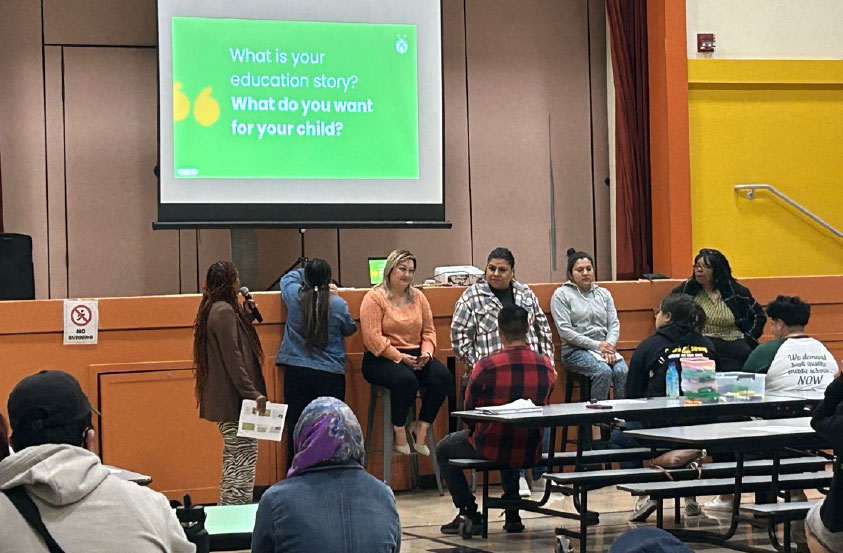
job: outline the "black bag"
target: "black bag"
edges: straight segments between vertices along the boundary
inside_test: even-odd
[[[7,497],[34,531],[44,539],[50,553],[65,553],[63,549],[59,546],[47,529],[43,522],[38,508],[22,486],[18,486],[13,488],[2,490]]]
[[[184,505],[176,507],[175,512],[189,542],[193,543],[196,547],[196,553],[208,553],[210,548],[210,538],[204,524],[206,519],[206,514],[202,506],[192,504],[190,494],[184,495]]]

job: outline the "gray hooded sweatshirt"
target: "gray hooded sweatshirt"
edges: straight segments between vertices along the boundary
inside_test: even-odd
[[[179,553],[193,553],[196,547],[188,541],[166,498],[159,493],[113,476],[96,455],[82,448],[67,445],[50,444],[25,448],[0,462],[0,490],[23,485],[38,508],[45,525],[60,547],[68,553],[86,552]],[[0,553],[36,553],[49,551],[44,542],[31,528],[4,494],[0,494]]]
[[[582,293],[575,283],[567,281],[554,292],[551,301],[551,313],[564,347],[597,350],[600,341],[606,341],[616,345],[619,339],[620,325],[611,292],[593,283],[590,292]]]

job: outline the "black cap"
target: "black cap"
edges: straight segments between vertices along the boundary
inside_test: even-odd
[[[82,419],[92,413],[92,407],[76,379],[68,373],[60,370],[43,370],[20,381],[10,393],[7,405],[10,425],[13,433],[19,432],[26,434],[37,432],[50,428],[62,427]]]

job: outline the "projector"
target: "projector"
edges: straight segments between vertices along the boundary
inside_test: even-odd
[[[443,284],[448,284],[465,286],[469,286],[475,283],[484,276],[484,272],[473,266],[446,266],[444,267],[436,267],[434,270],[434,279]]]

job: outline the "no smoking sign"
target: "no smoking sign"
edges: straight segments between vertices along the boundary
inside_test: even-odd
[[[64,337],[63,341],[64,345],[96,344],[98,340],[98,304],[97,300],[64,300]]]

